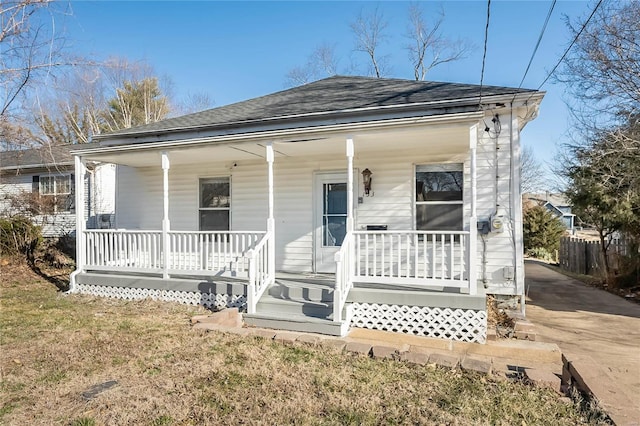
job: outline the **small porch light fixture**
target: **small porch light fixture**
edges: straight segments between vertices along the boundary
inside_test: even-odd
[[[364,188],[364,192],[365,196],[370,196],[371,189],[372,177],[371,179],[372,172],[367,168],[362,171],[362,172]]]

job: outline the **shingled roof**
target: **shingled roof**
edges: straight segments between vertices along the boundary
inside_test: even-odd
[[[0,152],[0,169],[6,170],[9,169],[35,168],[46,168],[73,164],[73,157],[70,153],[70,150],[77,149],[77,145],[66,144],[68,145],[49,145],[37,148],[18,150],[6,151]]]
[[[200,112],[164,120],[146,125],[96,136],[96,140],[118,136],[150,134],[192,129],[223,127],[229,125],[243,123],[253,123],[268,120],[294,118],[332,113],[365,111],[391,107],[427,104],[444,101],[467,100],[469,105],[476,105],[481,91],[480,85],[439,82],[427,82],[410,80],[346,76],[334,76],[297,87],[256,98]],[[536,92],[533,90],[491,86],[482,86],[482,97],[486,98],[496,95],[509,95],[528,92]]]

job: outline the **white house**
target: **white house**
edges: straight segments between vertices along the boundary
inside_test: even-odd
[[[75,184],[74,161],[70,153],[75,145],[49,145],[38,148],[0,152],[0,214],[4,216],[27,214],[38,225],[42,227],[42,234],[46,237],[58,237],[73,233],[76,225],[74,188]],[[86,221],[85,228],[107,228],[112,226],[115,198],[115,164],[102,164],[88,164],[87,170],[89,174],[85,180],[85,205],[83,209]],[[44,211],[37,211],[39,207]]]
[[[154,298],[219,307],[241,306],[246,324],[292,330],[344,335],[349,327],[365,327],[483,343],[486,335],[486,293],[522,298],[524,294],[521,199],[519,193],[520,131],[536,114],[544,93],[531,90],[461,84],[336,76],[284,91],[222,107],[96,137],[95,142],[75,151],[77,205],[83,206],[83,181],[88,163],[117,163],[115,229],[78,232],[78,270],[72,274],[72,291],[125,298]]]

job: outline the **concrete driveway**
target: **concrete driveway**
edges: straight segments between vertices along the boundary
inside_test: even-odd
[[[526,281],[528,292],[526,317],[536,325],[536,331],[542,341],[556,343],[562,350],[572,354],[589,356],[604,368],[632,401],[640,401],[640,305],[627,301],[620,297],[598,289],[593,288],[557,272],[537,262],[527,261],[525,265]]]

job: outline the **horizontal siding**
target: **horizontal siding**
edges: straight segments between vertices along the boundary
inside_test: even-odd
[[[6,196],[14,195],[18,195],[22,193],[31,193],[33,186],[33,176],[39,176],[53,174],[48,172],[42,173],[26,173],[18,175],[6,176],[2,176],[2,182],[0,185],[0,214],[8,216],[14,214],[11,210],[10,203],[6,200]],[[41,227],[41,232],[44,237],[57,237],[71,233],[75,230],[75,214],[67,212],[63,212],[52,215],[37,215],[32,217],[33,223]]]
[[[486,278],[486,285],[489,293],[510,294],[516,294],[515,281],[504,279],[504,267],[514,267],[514,244],[510,218],[513,216],[510,207],[510,153],[509,122],[504,122],[501,133],[497,139],[490,137],[486,132],[480,131],[477,150],[477,212],[478,220],[488,220],[497,208],[504,219],[504,231],[500,233],[491,233],[485,236],[487,250],[486,255],[486,269],[483,277],[482,252],[483,248],[481,240],[478,244],[478,273],[479,285],[483,284],[483,278]]]
[[[346,171],[346,157],[287,158],[277,157],[274,164],[276,239],[276,261],[278,270],[311,271],[313,263],[314,221],[314,176],[315,172]],[[198,178],[230,176],[232,184],[232,202],[231,225],[233,230],[265,230],[267,214],[267,164],[264,160],[236,162],[233,167],[220,163],[203,163],[171,167],[169,174],[171,228],[178,230],[198,230]],[[414,229],[414,165],[434,163],[434,157],[417,150],[390,153],[384,156],[358,151],[357,144],[354,164],[356,184],[355,191],[356,229],[362,229],[369,225],[387,225],[390,230]],[[510,223],[509,150],[508,123],[503,123],[502,133],[497,142],[500,146],[496,165],[496,141],[480,129],[477,153],[477,212],[479,220],[487,220],[495,212],[497,203],[505,220],[505,232],[486,235],[486,271],[487,285],[492,292],[515,294],[514,282],[503,278],[504,267],[514,267],[514,247]],[[132,169],[118,165],[116,206],[118,227],[160,230],[162,217],[162,169],[158,167]],[[460,156],[455,162],[464,161],[465,194],[465,218],[470,215],[470,173],[468,156]],[[365,167],[373,171],[372,196],[364,197],[360,173]],[[478,275],[482,281],[482,242],[478,242]],[[357,197],[362,197],[362,204],[357,203]],[[495,191],[497,181],[498,198]]]

